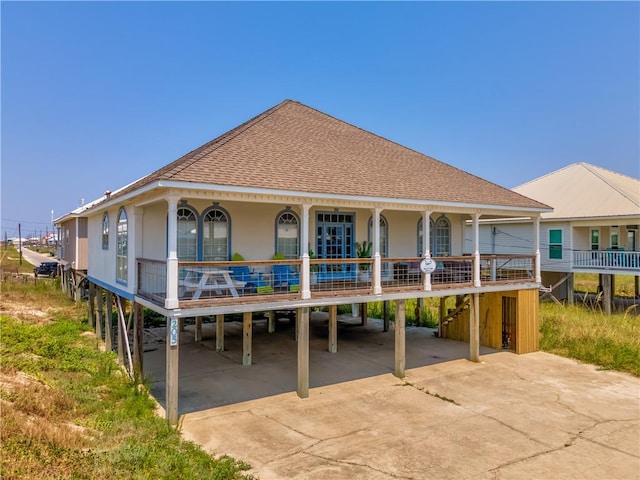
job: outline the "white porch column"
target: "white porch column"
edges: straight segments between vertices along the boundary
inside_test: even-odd
[[[473,216],[473,238],[474,258],[473,279],[474,287],[481,287],[480,274],[480,263],[479,240],[479,224],[480,214],[476,212]]]
[[[533,226],[535,257],[535,263],[534,267],[535,275],[535,282],[539,284],[541,283],[541,267],[540,244],[540,216],[536,216],[533,220],[534,220]]]
[[[309,211],[312,205],[306,204],[302,204],[302,213],[300,233],[301,232],[302,263],[300,275],[301,287],[301,299],[311,299],[310,282],[310,270],[309,247]]]
[[[166,274],[166,289],[165,308],[170,309],[175,309],[179,306],[178,283],[178,269],[177,246],[177,205],[179,200],[179,196],[171,196],[167,199],[168,205],[168,223],[167,234],[168,250]]]
[[[479,294],[477,293],[471,294],[470,323],[470,360],[474,362],[480,362],[480,356],[479,351],[480,347],[479,308]]]
[[[167,317],[166,363],[166,389],[165,393],[166,397],[166,419],[170,425],[176,425],[178,422],[178,384],[179,372],[178,368],[179,354],[179,336],[178,319],[174,317]]]
[[[309,314],[309,307],[298,308],[296,313],[298,329],[297,338],[297,367],[298,371],[297,380],[297,393],[300,398],[307,398],[309,395]]]
[[[422,215],[423,231],[423,243],[422,248],[424,258],[430,258],[430,221],[431,211],[424,211]],[[424,274],[424,291],[432,291],[431,274]]]
[[[378,295],[382,294],[381,281],[381,265],[380,242],[380,216],[382,209],[377,208],[372,210],[373,216],[372,221],[373,225],[373,247],[374,251],[373,260],[374,261],[373,268],[373,294]]]

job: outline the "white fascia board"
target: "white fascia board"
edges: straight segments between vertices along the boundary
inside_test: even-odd
[[[346,202],[361,202],[371,204],[380,203],[385,204],[398,204],[425,208],[434,207],[445,207],[457,209],[463,208],[471,210],[493,210],[515,212],[533,212],[537,213],[552,212],[552,208],[527,208],[512,206],[435,201],[369,196],[358,196],[305,192],[290,190],[277,190],[249,187],[242,187],[210,184],[164,181],[159,181],[156,186],[179,189],[192,189],[204,191],[215,191],[244,194],[298,197],[303,204],[305,200],[336,200]]]
[[[362,203],[368,205],[380,204],[393,205],[400,207],[413,207],[418,210],[428,210],[437,207],[444,209],[472,211],[482,212],[488,210],[496,212],[508,212],[523,216],[530,214],[535,215],[546,212],[551,212],[553,209],[543,208],[527,208],[512,206],[448,202],[369,196],[354,196],[305,192],[290,190],[278,190],[250,187],[243,187],[202,183],[195,183],[160,180],[146,185],[125,195],[109,200],[105,200],[96,207],[91,207],[92,214],[98,213],[115,205],[121,204],[156,189],[164,189],[207,192],[218,192],[230,194],[297,198],[302,203],[311,203],[315,205],[329,204],[333,206],[336,202],[351,203]],[[145,201],[138,206],[149,202]]]

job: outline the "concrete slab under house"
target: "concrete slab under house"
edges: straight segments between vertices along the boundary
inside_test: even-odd
[[[540,282],[539,219],[551,207],[294,101],[286,100],[165,166],[124,187],[111,191],[73,215],[86,223],[90,318],[100,336],[111,336],[109,314],[114,304],[118,311],[119,357],[133,370],[142,371],[143,306],[166,318],[166,417],[172,425],[178,422],[180,319],[195,318],[195,336],[201,335],[202,318],[216,319],[216,349],[223,349],[225,316],[241,314],[243,327],[242,364],[251,366],[253,312],[266,312],[269,332],[274,330],[277,311],[295,311],[297,340],[296,391],[300,397],[308,397],[310,381],[309,330],[310,309],[323,308],[327,313],[327,350],[338,356],[337,305],[395,301],[393,373],[403,378],[405,370],[405,300],[410,299],[441,298],[439,337],[469,342],[468,359],[479,362],[481,346],[524,353],[538,350],[538,291]],[[531,218],[531,249],[513,254],[481,254],[479,244],[480,219]],[[466,221],[471,221],[471,254],[464,255]],[[133,353],[128,352],[127,324],[133,322]],[[455,297],[455,308],[445,308],[445,298]],[[124,303],[134,305],[127,314]]]

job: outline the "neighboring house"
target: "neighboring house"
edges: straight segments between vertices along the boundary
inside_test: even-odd
[[[480,218],[533,218],[529,236],[537,237],[539,215],[552,210],[547,206],[289,99],[145,177],[102,198],[83,211],[88,233],[88,279],[96,287],[167,316],[167,417],[173,423],[177,422],[178,320],[187,317],[216,316],[218,322],[228,313],[244,313],[245,340],[243,362],[251,364],[251,311],[298,310],[298,395],[308,395],[308,324],[310,307],[329,307],[329,337],[336,339],[336,305],[391,300],[397,301],[395,336],[404,337],[404,299],[455,296],[459,301],[455,312],[443,312],[442,336],[470,341],[470,359],[478,361],[479,344],[502,349],[505,339],[503,325],[510,324],[509,347],[519,354],[538,350],[538,297],[539,279],[538,245],[499,258],[518,268],[500,269],[495,256],[481,256],[478,242],[471,255],[463,256],[465,222],[470,218],[477,233]],[[372,241],[371,258],[356,258],[356,242]],[[397,347],[395,374],[404,375],[404,349]],[[419,265],[422,256],[435,257],[429,262]]]
[[[640,241],[638,233],[640,222],[640,180],[633,178],[587,163],[575,163],[514,188],[514,191],[552,206],[554,211],[542,214],[540,232],[542,283],[558,299],[573,301],[573,273],[598,273],[603,294],[605,310],[610,311],[613,292],[615,274],[635,275],[635,296],[639,296],[638,280],[640,273]],[[531,234],[530,219],[507,219],[503,221],[483,221],[481,228],[481,253],[516,253],[531,250],[534,240]],[[471,251],[469,237],[466,250]]]
[[[88,265],[88,240],[87,229],[88,219],[82,214],[90,205],[84,205],[55,220],[54,223],[58,231],[57,256],[62,265],[61,285],[63,290],[73,298],[77,300],[81,297],[81,293],[80,286],[86,277]]]

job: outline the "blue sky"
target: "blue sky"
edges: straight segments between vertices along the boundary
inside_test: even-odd
[[[81,198],[88,202],[155,170],[287,98],[295,100],[506,187],[510,188],[572,163],[585,161],[634,177],[640,177],[640,2],[460,2],[356,3],[90,2],[1,2],[1,84],[2,132],[1,199],[2,235],[14,236],[21,221],[24,236],[49,229],[52,209],[56,218],[79,206]]]

